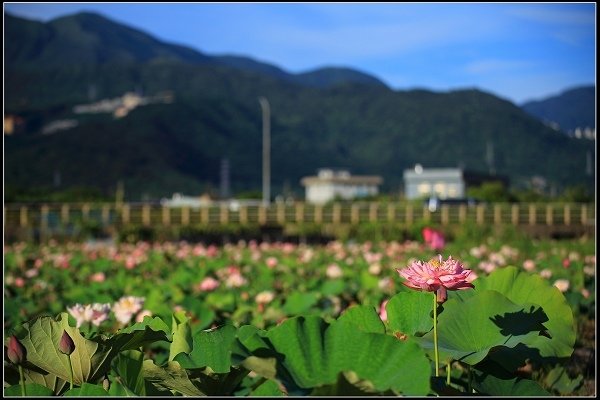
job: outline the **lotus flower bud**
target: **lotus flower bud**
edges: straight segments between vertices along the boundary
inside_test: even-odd
[[[67,332],[63,330],[63,334],[60,341],[58,346],[59,350],[60,351],[64,354],[69,355],[75,350],[75,346],[74,342]]]
[[[10,337],[8,344],[7,355],[11,362],[17,365],[22,364],[26,359],[26,349],[14,335]]]

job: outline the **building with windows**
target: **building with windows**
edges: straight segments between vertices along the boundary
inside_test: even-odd
[[[323,204],[335,199],[347,200],[367,197],[377,195],[379,191],[379,186],[384,180],[379,176],[353,176],[346,170],[319,169],[316,176],[310,176],[302,178],[301,183],[306,189],[306,201],[315,204]]]
[[[413,169],[405,170],[403,176],[404,180],[405,198],[412,199],[431,197],[436,197],[442,199],[461,199],[466,197],[466,193],[467,187],[478,186],[487,181],[499,181],[508,187],[508,178],[499,176],[482,174],[471,172],[458,168],[437,168],[425,169],[421,165],[417,164]]]

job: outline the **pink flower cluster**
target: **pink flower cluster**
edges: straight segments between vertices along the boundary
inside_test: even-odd
[[[463,264],[449,256],[445,262],[440,254],[437,259],[433,259],[427,262],[418,261],[414,261],[407,267],[403,269],[396,269],[400,276],[407,280],[402,283],[410,288],[437,292],[437,301],[441,303],[445,301],[447,297],[447,290],[460,290],[473,288],[471,281],[475,279],[471,275],[471,270],[463,268]]]

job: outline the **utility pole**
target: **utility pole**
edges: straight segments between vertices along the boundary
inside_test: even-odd
[[[263,126],[263,145],[262,168],[263,192],[263,205],[268,206],[270,202],[270,108],[268,100],[264,97],[259,97],[259,102],[262,110]]]

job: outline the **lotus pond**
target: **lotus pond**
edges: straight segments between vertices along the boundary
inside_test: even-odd
[[[4,277],[5,395],[188,396],[415,395],[478,395],[511,396],[595,395],[595,242],[591,240],[501,240],[490,237],[480,241],[450,240],[434,243],[420,239],[402,242],[331,242],[325,245],[243,242],[221,246],[190,243],[79,243],[35,245],[21,243],[4,246]],[[448,291],[446,300],[437,303],[435,292],[406,287],[398,269],[437,258],[439,253],[445,261],[450,256],[470,272],[468,288]]]

